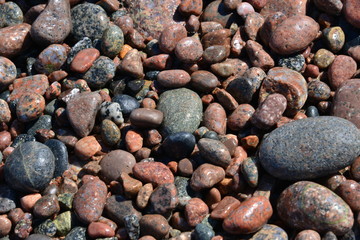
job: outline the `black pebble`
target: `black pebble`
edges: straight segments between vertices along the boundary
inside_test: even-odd
[[[193,134],[186,132],[179,132],[170,135],[165,139],[161,147],[165,152],[167,155],[178,160],[187,157],[191,154],[194,149],[196,142],[196,140]]]
[[[319,116],[319,114],[318,109],[314,106],[309,106],[306,111],[306,113],[305,113],[307,117],[315,117]]]
[[[67,170],[69,166],[68,159],[68,152],[66,147],[64,143],[56,139],[50,139],[45,142],[45,145],[49,147],[53,153],[55,157],[55,166],[54,177],[62,176],[63,172]]]

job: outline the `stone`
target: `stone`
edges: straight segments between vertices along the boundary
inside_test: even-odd
[[[237,5],[236,10],[238,15],[244,19],[246,19],[246,16],[250,14],[250,13],[254,13],[255,11],[254,7],[249,3],[247,2],[242,2],[238,4]]]
[[[284,0],[267,0],[266,3],[260,12],[264,17],[266,17],[276,12],[281,12],[287,16],[288,17],[290,17],[296,15],[305,15],[306,13],[307,1],[297,0],[289,2],[290,1]]]
[[[49,219],[46,220],[42,222],[34,229],[34,233],[39,234],[46,235],[44,236],[52,237],[56,235],[57,229],[55,224]]]
[[[40,46],[46,46],[52,44],[58,43],[62,43],[70,33],[72,26],[71,16],[70,11],[70,5],[68,1],[64,0],[52,0],[47,2],[47,4],[45,8],[36,19],[33,23],[30,31],[32,39]]]
[[[112,237],[115,235],[115,231],[108,225],[104,223],[98,222],[91,222],[88,227],[88,233],[89,237],[96,239],[97,238],[105,238]]]
[[[84,92],[79,94],[74,98],[71,99],[67,104],[66,110],[67,116],[72,127],[76,133],[80,137],[84,137],[88,135],[92,130],[94,126],[95,122],[95,117],[100,107],[102,101],[101,97],[98,93],[94,92]]]
[[[302,54],[298,54],[298,55],[284,57],[280,57],[280,58],[278,61],[278,65],[281,67],[286,67],[295,71],[300,72],[303,70],[305,63],[305,59],[303,55]]]
[[[196,71],[191,74],[191,78],[190,85],[195,89],[198,91],[206,93],[213,91],[220,83],[217,77],[212,73],[208,71],[202,70],[198,70],[200,71]]]
[[[45,108],[45,100],[40,94],[34,93],[28,92],[30,93],[26,93],[20,97],[16,106],[16,114],[19,121],[24,122],[29,122],[38,118],[41,116]]]
[[[4,89],[14,81],[17,75],[17,70],[15,65],[10,59],[1,56],[0,59],[0,89],[2,90]]]
[[[212,64],[218,63],[223,61],[224,60],[228,57],[228,52],[229,52],[225,46],[221,45],[215,45],[207,47],[203,53],[203,58],[207,63]]]
[[[354,222],[353,214],[349,206],[337,195],[328,189],[316,183],[307,181],[300,181],[291,185],[281,193],[277,204],[278,216],[290,226],[297,229],[312,229],[320,233],[324,233],[331,231],[338,235],[342,235],[350,230]]]
[[[36,140],[34,136],[33,135],[23,134],[19,134],[14,140],[12,144],[11,143],[11,147],[15,148],[26,142],[35,142]]]
[[[124,35],[122,31],[118,26],[114,25],[110,25],[103,33],[101,40],[101,47],[102,53],[110,58],[113,58],[119,54],[122,47],[123,47],[124,43]]]
[[[138,179],[145,183],[151,183],[156,186],[168,183],[173,183],[174,181],[174,175],[166,165],[160,162],[139,162],[134,165],[133,169],[133,175]]]
[[[186,71],[182,70],[166,70],[160,72],[157,77],[157,82],[161,84],[163,87],[170,88],[179,88],[184,86],[190,82],[191,78],[189,74]]]
[[[34,193],[26,195],[22,197],[21,196],[20,202],[22,209],[24,209],[26,211],[31,212],[33,209],[36,202],[41,198],[41,194],[37,193]]]
[[[227,167],[231,162],[231,156],[229,151],[225,145],[219,141],[217,140],[207,138],[203,138],[198,141],[197,145],[199,149],[200,153],[201,156],[208,162],[212,164],[224,167]]]
[[[349,56],[343,55],[337,55],[328,70],[328,75],[330,86],[335,90],[345,81],[346,81],[352,78],[355,73],[357,69],[357,65],[354,59]]]
[[[143,66],[148,69],[161,70],[169,69],[171,67],[172,63],[172,57],[168,54],[159,54],[151,57],[149,57],[143,61]],[[153,78],[156,79],[157,75]],[[146,76],[146,77],[151,80],[148,76]]]
[[[335,96],[333,102],[333,106],[331,111],[331,115],[343,118],[349,120],[359,128],[360,128],[360,109],[357,104],[358,100],[358,93],[357,93],[360,88],[360,79],[353,79],[346,81],[339,87],[335,93]]]
[[[92,40],[90,38],[86,37],[84,37],[75,44],[71,49],[68,54],[68,57],[66,62],[69,66],[78,52],[79,53],[82,50],[89,48],[93,48]]]
[[[46,146],[38,142],[25,142],[15,149],[8,157],[6,162],[4,171],[5,179],[10,186],[15,189],[19,191],[27,193],[30,192],[37,192],[43,190],[48,184],[53,177],[54,172],[55,168],[55,158],[51,150]]]
[[[50,148],[54,155],[55,159],[55,166],[54,177],[58,177],[62,175],[69,167],[68,157],[68,153],[66,145],[62,142],[56,139],[49,139],[51,140],[47,140],[44,144]]]
[[[224,135],[226,132],[226,114],[225,110],[220,104],[216,103],[211,103],[206,109],[203,116],[203,125],[209,129],[210,131],[214,131],[220,135]]]
[[[57,231],[57,235],[60,236],[64,236],[68,234],[72,228],[73,226],[74,217],[70,211],[66,211],[58,215],[57,216],[53,221],[54,225],[55,224]]]
[[[32,24],[41,13],[46,7],[46,4],[38,4],[29,8],[23,17],[24,22],[30,24]]]
[[[115,72],[116,68],[114,62],[109,58],[105,56],[101,56],[95,60],[93,64],[88,71],[84,74],[83,78],[85,79],[91,89],[98,89],[103,87],[104,86],[115,76]]]
[[[214,219],[221,220],[223,220],[228,217],[231,213],[233,211],[239,207],[241,203],[240,202],[239,200],[231,196],[225,196],[216,206],[211,212],[211,213],[210,217]]]
[[[40,218],[48,218],[52,216],[60,211],[60,206],[56,195],[46,195],[42,197],[35,203],[33,210],[34,215]]]
[[[258,67],[266,71],[275,66],[274,60],[271,57],[263,48],[260,44],[252,40],[247,40],[245,48],[252,64],[254,67]]]
[[[100,51],[94,48],[87,48],[78,52],[74,57],[74,58],[71,63],[70,67],[71,71],[77,72],[80,73],[84,73],[88,70],[90,69],[90,68],[98,57],[100,56]]]
[[[176,160],[179,160],[189,156],[193,151],[195,147],[196,141],[196,140],[193,134],[186,132],[178,132],[170,135],[166,137],[161,146],[161,147],[168,156]]]
[[[37,131],[41,130],[39,129],[44,129],[48,130],[52,129],[52,119],[50,115],[42,115],[34,122],[29,122],[28,126],[27,127],[27,134],[32,135],[36,135]]]
[[[187,1],[182,1],[180,5],[179,6],[179,10],[183,15],[187,16],[194,15],[198,16],[201,14],[203,6],[203,2],[200,0],[185,0]]]
[[[316,80],[308,83],[308,96],[309,100],[314,101],[324,101],[329,99],[331,92],[331,90],[329,86],[325,83],[318,80]]]
[[[189,226],[194,227],[202,222],[205,217],[209,214],[209,209],[205,202],[204,202],[199,198],[191,198],[187,204],[186,204],[184,212],[185,212],[185,217]]]
[[[38,95],[43,95],[48,87],[49,87],[48,79],[45,75],[41,74],[37,74],[39,75],[28,76],[30,77],[19,78],[15,79],[13,83],[14,90],[11,93],[8,100],[13,101],[19,99],[22,95],[27,94],[30,92],[40,94]]]
[[[73,206],[75,212],[80,220],[81,221],[87,224],[98,220],[102,214],[106,202],[107,192],[107,188],[104,182],[98,179],[94,179],[94,180],[86,182],[79,188],[78,192],[74,195]]]
[[[317,36],[320,27],[318,23],[311,18],[307,16],[297,15],[298,16],[289,17],[279,24],[277,28],[273,32],[269,44],[272,50],[276,53],[280,55],[287,55],[295,53],[306,48]]]
[[[210,164],[206,163],[201,165],[194,171],[194,172],[191,178],[190,185],[192,189],[196,191],[200,191],[205,189],[209,189],[221,181],[225,178],[225,172],[223,168]]]
[[[284,240],[288,239],[288,235],[287,235],[286,231],[279,227],[275,225],[271,224],[265,224],[259,231],[250,238],[250,240],[262,240],[273,239]]]
[[[254,41],[257,39],[258,33],[260,29],[264,23],[264,17],[260,14],[256,12],[248,13],[245,20],[244,29],[247,34],[249,38],[249,39]]]
[[[321,238],[320,234],[313,230],[304,230],[300,232],[296,235],[295,239],[298,240],[306,239],[317,240],[321,240]]]
[[[104,156],[100,163],[101,169],[100,174],[106,183],[110,183],[112,181],[116,180],[120,177],[121,173],[126,173],[131,174],[133,168],[136,163],[135,157],[133,155],[126,151],[122,150],[113,150]]]
[[[234,131],[243,129],[248,124],[250,123],[250,119],[253,114],[254,114],[255,110],[250,104],[240,104],[228,117],[227,125],[229,129],[234,130]]]
[[[323,30],[323,34],[325,38],[325,41],[330,50],[335,53],[341,50],[345,43],[345,34],[342,29],[341,27],[330,27],[332,28],[327,28]]]
[[[23,13],[20,7],[16,3],[12,2],[6,2],[0,5],[0,28],[11,26],[15,25],[20,24],[23,22],[23,17],[24,19]]]
[[[148,202],[149,199],[153,191],[153,187],[151,183],[148,183],[144,185],[143,186],[139,191],[136,198],[136,204],[139,209],[143,209],[147,206]]]
[[[12,226],[12,224],[10,220],[5,216],[0,216],[0,237],[3,237],[9,234],[11,230]]]
[[[125,94],[118,94],[113,97],[112,101],[119,104],[122,114],[126,117],[130,116],[131,112],[136,109],[140,107],[140,104],[135,98]]]
[[[97,5],[90,3],[83,3],[77,5],[71,9],[72,35],[78,41],[86,37],[90,38],[91,40],[100,39],[105,31],[109,25],[109,20],[106,13],[104,9]]]
[[[65,240],[86,240],[86,228],[82,227],[76,227],[74,228],[66,235]]]
[[[125,139],[124,138],[125,142],[126,148],[130,153],[134,153],[141,149],[143,146],[143,137],[140,131],[134,130],[130,130],[126,132]]]
[[[51,237],[45,236],[47,235],[39,234],[32,234],[25,239],[27,240],[51,240]]]
[[[341,118],[328,116],[323,116],[297,120],[287,124],[280,128],[274,130],[263,140],[259,150],[259,159],[261,164],[268,173],[278,178],[285,180],[294,180],[311,179],[329,175],[351,164],[358,155],[357,145],[360,140],[359,132],[355,125],[348,121]],[[296,139],[288,136],[294,136],[293,134],[297,135]],[[328,137],[331,136],[331,141]],[[294,147],[289,148],[290,145]]]
[[[314,64],[320,68],[324,69],[330,66],[334,60],[335,59],[335,55],[333,53],[326,49],[320,49],[315,53],[314,60]]]
[[[172,24],[174,25],[169,25],[166,27],[164,29],[161,33],[159,40],[159,48],[165,53],[171,53],[174,51],[177,44],[180,40],[187,37],[187,32],[184,26],[180,24]]]
[[[273,214],[273,210],[271,205],[269,201],[266,197],[260,196],[252,197],[248,199],[241,203],[239,207],[232,212],[228,217],[224,219],[224,221],[222,225],[225,231],[234,234],[246,234],[255,232],[259,230],[263,227]]]
[[[115,124],[120,125],[124,122],[120,104],[116,102],[106,102],[106,101],[101,104],[100,109],[99,111],[102,118],[103,119],[108,119],[114,122]]]
[[[121,134],[120,130],[116,124],[110,120],[108,119],[104,119],[101,124],[101,135],[102,139],[106,144],[110,146],[114,146],[119,143],[119,142],[121,139]]]
[[[157,108],[159,110],[164,113],[164,118],[162,126],[162,131],[167,135],[172,133],[179,132],[183,131],[191,133],[197,129],[200,124],[202,117],[202,103],[200,98],[197,93],[185,88],[179,88],[181,89],[170,90],[165,92],[160,95],[160,97]],[[191,104],[191,108],[187,107]]]
[[[86,136],[75,143],[74,150],[75,155],[81,160],[87,160],[92,157],[98,152],[101,150],[101,146],[97,140],[94,136]]]
[[[32,40],[30,34],[31,25],[30,25],[26,23],[22,23],[20,24],[3,28],[0,29],[0,56],[10,58],[18,55],[22,53],[31,47],[32,43]]]
[[[256,187],[258,186],[259,178],[259,172],[257,164],[257,159],[255,158],[248,157],[241,163],[240,170],[242,174],[243,177],[250,187]]]
[[[348,0],[344,2],[343,11],[345,17],[348,22],[352,25],[357,28],[360,28],[360,19],[359,2],[355,0]]]
[[[225,90],[224,89],[216,88],[213,92],[215,95],[218,101],[225,110],[230,111],[234,111],[239,105],[238,103],[232,95]]]
[[[104,211],[110,219],[114,221],[117,225],[124,226],[124,218],[129,215],[135,215],[139,217],[141,216],[141,213],[139,212],[135,209],[131,200],[127,200],[121,195],[112,195],[111,197],[107,198],[105,207]]]
[[[165,183],[155,188],[149,199],[149,208],[151,213],[160,214],[164,216],[168,215],[170,212],[176,208],[179,202],[177,190],[174,184],[175,183]]]
[[[160,111],[155,109],[143,108],[139,108],[134,110],[133,110],[130,115],[130,120],[131,124],[137,127],[144,128],[156,128],[160,126],[162,122],[163,118],[163,113]]]
[[[343,7],[343,2],[340,0],[315,0],[314,3],[317,8],[331,15],[335,15],[337,16],[341,14],[341,11]]]
[[[139,223],[140,225],[141,235],[144,236],[148,235],[152,236],[157,239],[162,239],[166,237],[169,232],[170,228],[170,226],[166,219],[166,218],[159,214],[146,214],[141,218]]]
[[[206,22],[213,21],[220,23],[223,27],[230,27],[231,24],[236,21],[236,15],[232,12],[226,9],[224,4],[222,0],[217,0],[212,2],[204,9],[201,18],[202,16],[202,21]]]
[[[215,233],[212,228],[211,229],[208,225],[201,223],[197,225],[196,226],[194,231],[194,235],[196,239],[203,240],[210,240],[214,238],[215,234]]]
[[[336,191],[341,198],[345,201],[354,212],[358,212],[360,207],[359,208],[360,185],[359,183],[353,180],[344,180],[336,189]]]
[[[203,54],[203,49],[200,41],[194,37],[185,37],[178,42],[175,47],[175,54],[179,60],[185,63],[194,63],[198,61],[200,59]]]
[[[136,49],[131,49],[131,50],[127,52],[127,53],[123,59],[119,66],[119,69],[129,75],[136,78],[143,78],[144,76],[143,64],[142,63],[141,56],[138,50]]]

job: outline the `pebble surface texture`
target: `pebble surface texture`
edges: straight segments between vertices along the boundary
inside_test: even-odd
[[[259,150],[259,160],[267,172],[276,177],[286,180],[299,180],[316,178],[328,175],[337,171],[351,164],[359,154],[360,134],[359,130],[350,122],[341,118],[324,116],[322,117],[317,117],[300,120],[288,124],[271,132],[263,141]],[[293,137],[296,133],[297,137]]]

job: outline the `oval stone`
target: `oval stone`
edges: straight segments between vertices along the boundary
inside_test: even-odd
[[[262,165],[268,173],[278,178],[285,180],[296,180],[311,179],[329,175],[351,164],[360,153],[359,145],[360,143],[360,131],[350,122],[342,118],[325,116],[297,120],[287,124],[282,127],[276,129],[267,136],[263,140],[259,150],[259,158]]]
[[[104,157],[101,161],[100,163],[101,169],[100,175],[104,178],[105,182],[109,183],[110,182],[114,180],[116,180],[120,177],[121,173],[132,173],[132,169],[133,167],[136,163],[135,157],[131,154],[128,152],[121,150],[115,150],[110,152],[106,155]]]
[[[13,188],[19,191],[24,192],[37,192],[43,190],[48,184],[53,177],[54,172],[55,168],[55,158],[52,152],[48,147],[41,143],[37,142],[25,142],[15,149],[6,160],[4,172],[6,182]]]
[[[53,153],[55,157],[55,166],[54,177],[62,176],[63,172],[67,170],[69,166],[68,157],[68,153],[67,148],[64,143],[56,139],[50,139],[45,142],[45,145],[49,147]]]
[[[130,118],[131,124],[137,127],[144,128],[156,128],[161,125],[163,118],[163,113],[160,111],[155,109],[145,108],[140,108],[133,110],[130,115]]]
[[[179,160],[189,156],[193,151],[196,143],[196,140],[193,134],[186,132],[178,132],[168,136],[164,141],[162,145],[162,147],[167,155],[172,158]]]
[[[328,189],[316,183],[307,181],[300,181],[290,186],[282,192],[277,204],[277,208],[280,218],[290,226],[299,230],[310,229],[316,230],[320,233],[324,233],[331,231],[337,235],[343,235],[350,230],[354,222],[353,214],[349,206],[337,195]]]

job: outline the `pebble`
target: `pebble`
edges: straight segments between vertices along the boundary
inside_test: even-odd
[[[141,149],[143,146],[143,137],[140,131],[134,130],[130,130],[126,133],[125,138],[125,142],[127,150],[131,153],[134,153]]]
[[[56,235],[57,230],[56,226],[53,221],[52,222],[49,218],[41,223],[34,229],[34,233],[39,234],[46,235],[44,236],[52,237]]]
[[[0,216],[0,237],[3,237],[9,234],[11,230],[12,226],[12,224],[10,220],[5,216]]]
[[[122,114],[126,117],[130,115],[132,111],[140,107],[140,105],[138,101],[135,98],[125,94],[118,94],[120,95],[115,95],[112,100],[114,102],[119,104]],[[113,107],[111,104],[111,108]],[[113,111],[116,112],[118,111]],[[111,114],[111,111],[110,112]]]
[[[68,54],[67,62],[66,62],[69,66],[78,52],[79,53],[82,50],[93,47],[91,39],[87,37],[84,37],[75,44],[70,50]]]
[[[94,136],[87,136],[77,141],[74,147],[74,152],[77,157],[82,160],[86,160],[92,157],[98,152],[101,150],[101,146],[97,140]]]
[[[14,81],[17,75],[17,70],[15,64],[9,59],[5,57],[1,57],[0,55],[0,88],[3,89],[4,89]]]
[[[157,239],[161,239],[165,238],[168,234],[170,229],[170,226],[166,219],[166,218],[159,214],[145,214],[140,220],[139,225],[140,223],[141,235],[144,236],[152,236]]]
[[[88,71],[84,74],[83,78],[85,79],[88,84],[90,88],[97,89],[101,88],[114,77],[115,73],[115,65],[113,61],[109,58],[105,56],[101,56],[95,60],[93,64]]]
[[[86,37],[90,38],[91,40],[100,39],[105,31],[109,25],[109,20],[106,13],[104,9],[97,5],[90,3],[83,3],[77,5],[71,9],[72,35],[78,41]]]
[[[163,113],[160,111],[155,109],[143,108],[140,108],[133,110],[130,115],[130,120],[132,125],[142,128],[156,128],[160,126],[162,122],[163,118]]]
[[[124,189],[125,196],[129,197],[127,198],[132,198],[137,196],[138,193],[142,187],[142,182],[131,177],[126,173],[121,173],[121,174],[120,178]]]
[[[198,91],[206,93],[213,91],[220,83],[217,77],[212,73],[208,71],[202,70],[198,70],[200,71],[196,71],[191,74],[191,78],[190,85]]]
[[[16,25],[3,28],[0,29],[0,55],[3,57],[11,58],[20,54],[27,50],[32,44],[32,39],[31,41],[30,33],[31,25],[30,25],[26,23],[22,23]]]
[[[102,118],[103,119],[108,119],[114,122],[115,124],[120,125],[124,122],[120,104],[116,102],[104,102],[100,105],[100,109],[99,111]]]
[[[137,49],[131,49],[125,56],[121,63],[120,62],[119,69],[122,71],[136,78],[142,78],[144,75],[143,66],[140,53],[139,52]]]
[[[250,40],[247,40],[245,48],[250,59],[250,61],[254,67],[257,67],[262,69],[265,71],[269,70],[271,68],[275,65],[274,61],[271,57],[263,48],[260,44],[254,41]]]
[[[86,240],[86,228],[82,227],[76,227],[74,228],[66,235],[65,240]]]
[[[207,63],[212,64],[221,62],[227,58],[228,56],[228,50],[225,46],[221,45],[215,45],[207,47],[203,53],[203,58]]]
[[[270,14],[266,17],[263,25],[259,32],[260,37],[266,46],[268,46],[271,38],[271,36],[274,31],[280,23],[284,21],[287,17],[283,12],[275,12]]]
[[[144,60],[143,65],[145,68],[157,70],[163,70],[168,69],[171,67],[172,63],[172,57],[168,54],[159,54],[148,58]],[[151,80],[153,80],[152,77],[145,76]],[[153,77],[156,79],[157,75]],[[147,74],[148,74],[152,72],[148,72]]]
[[[24,19],[23,13],[20,7],[16,3],[12,2],[6,2],[0,5],[0,28],[11,26],[15,25],[20,24],[23,22],[23,17]]]
[[[251,105],[247,104],[241,104],[228,116],[227,127],[230,129],[235,131],[243,129],[248,124],[250,123],[250,119],[254,113],[256,111],[255,110]]]
[[[164,183],[155,188],[149,199],[149,208],[151,213],[160,214],[164,216],[167,216],[173,210],[176,208],[179,202],[178,196],[177,194],[177,190],[174,184],[175,183]]]
[[[328,75],[330,86],[335,90],[345,81],[346,81],[352,78],[352,77],[355,73],[357,69],[357,65],[355,61],[350,56],[342,55],[337,55],[328,70]]]
[[[115,232],[111,227],[104,223],[98,222],[91,222],[88,227],[88,230],[87,230],[89,237],[96,239],[97,238],[104,238],[113,237],[115,234]]]
[[[329,99],[330,98],[331,90],[329,86],[325,83],[318,80],[316,80],[308,83],[308,96],[309,100],[316,101],[324,101]]]
[[[324,233],[330,231],[338,235],[342,235],[350,230],[354,222],[353,214],[349,206],[337,195],[328,189],[316,183],[305,181],[300,181],[291,185],[281,193],[277,206],[278,213],[281,219],[286,222],[290,226],[299,229],[312,229],[320,233]],[[310,201],[314,204],[309,204]]]
[[[246,2],[242,2],[238,4],[237,5],[237,6],[236,10],[238,15],[244,19],[246,19],[247,15],[248,15],[255,12],[255,9],[254,8],[250,3]]]
[[[170,88],[179,88],[184,86],[190,82],[191,78],[189,74],[186,71],[182,70],[164,70],[166,71],[161,71],[157,76],[157,80],[163,87]]]
[[[224,167],[227,167],[231,162],[231,158],[230,153],[225,145],[219,141],[207,138],[203,138],[197,144],[201,155],[207,162]]]
[[[359,140],[359,133],[356,127],[348,121],[337,117],[324,116],[298,120],[285,125],[271,132],[263,141],[259,150],[259,159],[262,165],[268,173],[280,179],[293,180],[311,179],[316,178],[334,173],[352,163],[358,154],[355,146]],[[303,133],[305,137],[297,138],[288,138],[293,134],[297,134],[299,130]],[[289,149],[288,144],[296,147]],[[342,135],[346,132],[346,138]],[[337,153],[342,149],[340,154]],[[330,141],[329,136],[332,136]]]
[[[181,61],[185,63],[194,63],[196,62],[202,57],[203,53],[203,48],[200,41],[194,37],[186,37],[182,39],[176,44],[174,51],[177,58]]]
[[[181,89],[170,90],[165,92],[160,95],[160,97],[157,108],[159,110],[164,113],[164,118],[162,126],[163,131],[167,135],[172,133],[185,131],[186,132],[194,132],[198,127],[202,118],[202,103],[200,98],[197,93],[185,88],[179,88]],[[187,107],[191,104],[191,108]]]
[[[306,114],[307,117],[316,117],[320,115],[318,109],[314,106],[309,106],[306,110],[305,114]]]
[[[194,235],[196,239],[203,240],[210,240],[214,238],[215,232],[207,225],[202,223],[197,225],[196,226],[194,231]]]
[[[231,196],[225,196],[216,206],[211,212],[211,218],[219,220],[223,220],[228,217],[231,213],[232,212],[239,207],[241,203],[240,202],[239,200]]]
[[[112,195],[111,197],[107,198],[105,207],[105,211],[109,218],[119,225],[123,226],[125,222],[124,221],[124,217],[128,215],[132,215],[141,216],[141,212],[140,214],[134,207],[131,200],[126,200],[123,196],[119,195]]]
[[[324,69],[330,66],[333,62],[335,58],[335,56],[333,53],[326,49],[320,49],[315,53],[314,60],[314,64],[320,68]]]
[[[133,168],[136,163],[136,161],[133,155],[128,152],[121,150],[117,149],[119,150],[114,150],[105,155],[100,162],[101,169],[100,174],[100,175],[104,180],[106,183],[110,183],[112,181],[116,180],[120,177],[121,173],[126,173],[131,174]]]
[[[1,132],[0,133],[0,151],[4,151],[3,150],[10,146],[11,142],[11,134],[7,131],[3,131]],[[2,160],[2,157],[1,158]]]
[[[51,240],[51,238],[45,235],[41,234],[32,234],[25,239],[27,240]]]
[[[327,28],[323,30],[323,35],[325,39],[325,41],[330,50],[335,53],[341,50],[345,43],[345,34],[342,29],[341,27],[330,27],[332,28]]]
[[[25,14],[24,13],[23,19],[25,23],[32,24],[41,13],[46,7],[46,4],[37,4],[39,5],[35,5],[29,8]]]
[[[19,134],[14,140],[12,144],[11,145],[12,148],[16,148],[22,144],[26,142],[35,142],[36,140],[34,136],[33,135],[23,134]]]
[[[320,27],[318,23],[311,18],[307,16],[297,15],[286,19],[281,23],[278,26],[273,32],[270,40],[269,44],[272,50],[276,53],[280,55],[287,55],[295,53],[306,48],[317,36]]]
[[[106,202],[107,192],[107,188],[104,182],[98,179],[93,179],[93,180],[86,182],[79,188],[78,192],[74,195],[73,206],[75,212],[80,220],[81,221],[87,224],[98,220],[101,216]]]
[[[355,0],[346,0],[343,7],[343,12],[346,19],[350,24],[357,28],[360,28],[360,15],[359,6],[359,2]]]
[[[37,131],[41,130],[39,129],[50,130],[52,127],[52,123],[51,121],[52,119],[50,115],[41,115],[36,121],[32,122],[29,123],[27,127],[27,134],[32,135],[36,135]]]
[[[248,157],[241,163],[240,170],[243,175],[242,174],[243,177],[250,187],[257,187],[259,182],[259,172],[257,164],[257,159],[249,157]]]
[[[184,26],[179,24],[174,24],[166,27],[165,27],[160,36],[159,41],[159,46],[162,51],[166,53],[171,53],[174,51],[177,44],[180,40],[187,37],[187,32]]]
[[[69,167],[68,156],[68,152],[66,147],[64,143],[56,139],[49,139],[51,140],[47,140],[44,144],[50,148],[54,155],[55,159],[55,168],[54,175],[52,176],[57,177],[62,176],[62,175]]]
[[[358,181],[360,178],[360,158],[356,158],[354,162],[352,163],[351,168],[350,170],[352,175],[354,179]]]
[[[231,59],[229,58],[224,61],[219,63],[212,64],[211,67],[212,72],[218,76],[224,78],[229,77],[232,75],[241,75],[248,69],[248,65],[244,62],[238,59]]]
[[[280,57],[278,61],[278,65],[281,67],[286,67],[295,71],[300,72],[303,70],[305,63],[305,59],[303,55],[301,54],[297,54],[299,55],[284,57]]]
[[[262,15],[266,17],[276,12],[280,12],[284,13],[287,17],[290,17],[296,15],[305,15],[306,13],[307,1],[297,0],[289,2],[290,1],[284,0],[267,0],[266,3],[260,12]]]
[[[69,210],[58,215],[57,216],[53,221],[57,229],[57,235],[60,236],[64,236],[68,234],[72,228],[73,226],[74,217],[72,213]]]
[[[19,191],[24,192],[35,192],[43,190],[48,184],[52,178],[54,173],[55,165],[55,158],[51,150],[46,146],[38,142],[25,142],[15,149],[8,157],[6,162],[4,171],[5,177],[6,182],[13,188]]]
[[[122,47],[123,47],[124,43],[124,35],[122,31],[118,26],[114,25],[110,25],[103,33],[101,40],[101,47],[102,53],[110,58],[113,58],[119,54]]]
[[[202,17],[202,21],[206,22],[213,21],[220,23],[223,27],[230,27],[230,26],[236,19],[234,13],[226,9],[225,5],[224,5],[223,1],[219,0],[215,0],[217,1],[213,1],[203,10]]]
[[[191,178],[190,185],[192,189],[196,191],[200,191],[205,189],[209,189],[221,181],[225,178],[225,172],[223,168],[210,164],[206,163],[201,165],[194,171],[194,172]]]
[[[20,98],[16,106],[16,114],[19,121],[24,122],[29,122],[36,119],[40,117],[40,116],[43,112],[45,108],[45,100],[40,94],[34,93],[24,93]]]
[[[336,16],[340,15],[341,11],[343,7],[343,2],[340,0],[326,0],[328,1],[320,0],[315,0],[314,3],[315,5],[318,9],[323,11],[328,14],[332,15],[336,15]]]
[[[175,159],[175,160],[179,160],[189,156],[193,151],[195,147],[196,141],[196,140],[193,134],[186,132],[178,132],[176,133],[170,134],[170,135],[166,137],[161,146],[162,148],[168,156]]]
[[[312,230],[304,230],[300,232],[296,235],[295,240],[303,240],[301,239],[307,240],[305,239],[312,240],[321,240],[321,236],[316,231]]]
[[[136,198],[136,205],[139,209],[143,209],[147,206],[148,202],[149,199],[153,191],[153,187],[151,183],[148,183],[144,185],[143,186],[139,191]]]
[[[225,110],[220,104],[216,103],[211,103],[206,109],[203,116],[203,125],[209,129],[210,131],[214,131],[219,134],[222,135],[226,133],[226,114]]]
[[[56,195],[46,195],[42,197],[34,204],[33,211],[34,215],[41,218],[48,218],[52,216],[60,211],[60,206]]]
[[[174,176],[168,167],[164,164],[160,162],[139,162],[134,165],[134,166],[132,170],[135,177],[145,183],[151,183],[155,185],[155,186],[174,182]]]
[[[30,31],[32,39],[40,46],[46,46],[52,44],[58,43],[62,43],[70,33],[72,26],[71,16],[70,11],[70,5],[68,1],[64,0],[52,0],[47,3],[45,8],[36,19],[33,23]]]
[[[179,6],[179,10],[182,14],[187,16],[190,15],[194,15],[199,16],[202,12],[203,4],[202,0],[185,0],[184,2],[183,0]]]
[[[106,144],[110,146],[114,146],[119,143],[119,142],[121,139],[121,134],[120,130],[116,124],[110,120],[106,119],[102,121],[101,126],[101,133],[102,139]]]
[[[259,231],[250,238],[250,240],[272,240],[270,239],[284,240],[288,239],[288,236],[286,232],[281,228],[275,225],[271,224],[265,224]]]
[[[213,93],[214,93],[216,97],[219,102],[224,108],[224,109],[228,111],[232,111],[236,109],[239,105],[238,103],[233,96],[225,90],[223,89],[216,88]]]
[[[260,29],[264,23],[264,19],[265,20],[262,15],[256,12],[252,12],[246,15],[246,17],[244,27],[244,29],[247,34],[249,38],[249,40],[253,40],[254,41],[257,39],[258,35],[258,33]]]
[[[71,71],[72,71],[80,73],[84,73],[87,71],[88,71],[95,61],[100,55],[100,51],[94,48],[87,48],[78,52],[74,57],[71,63],[70,67]]]
[[[341,198],[345,201],[354,212],[359,212],[360,210],[359,200],[360,192],[360,184],[357,182],[353,180],[346,180],[341,183],[336,189],[336,191]]]
[[[98,93],[94,92],[84,92],[77,95],[68,102],[66,109],[67,116],[72,127],[76,133],[80,137],[84,137],[88,135],[92,130],[94,126],[95,122],[95,117],[100,107],[101,101],[102,101],[101,97]]]
[[[26,211],[31,212],[33,209],[36,202],[41,198],[41,194],[37,193],[32,193],[34,194],[29,194],[24,196],[20,199],[20,203],[23,210],[24,209]]]
[[[209,209],[207,205],[199,198],[191,198],[186,205],[185,208],[184,213],[185,211],[185,217],[189,226],[194,227],[202,222],[205,217],[209,214]]]

